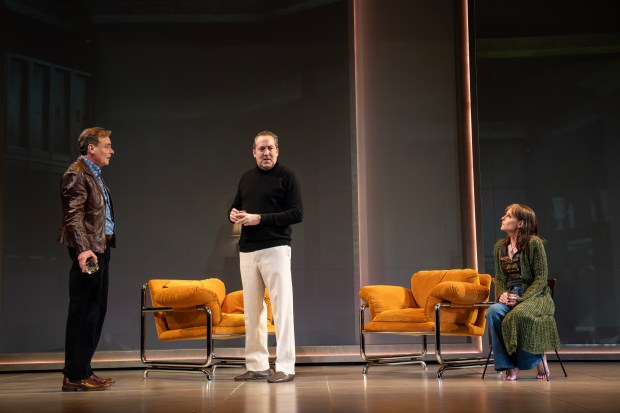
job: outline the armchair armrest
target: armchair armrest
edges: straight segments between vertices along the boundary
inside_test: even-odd
[[[216,325],[220,322],[221,316],[221,312],[220,303],[216,292],[201,285],[187,285],[183,286],[175,286],[167,288],[163,288],[155,293],[153,298],[159,305],[172,308],[176,311],[181,311],[189,309],[194,309],[198,306],[203,306],[209,308],[211,312],[213,324]]]
[[[440,303],[445,302],[451,303],[451,308],[461,307],[472,308],[474,304],[482,303],[488,299],[489,295],[489,288],[485,286],[468,282],[456,281],[446,281],[438,284],[432,289],[427,299],[425,307],[425,316],[430,321],[435,319],[435,306]]]
[[[395,310],[416,307],[412,293],[410,289],[400,286],[376,285],[366,286],[360,289],[359,294],[360,298],[368,304],[371,320],[378,314],[387,310]]]
[[[212,301],[217,302],[217,296],[215,292],[204,287],[195,285],[190,285],[186,286],[178,286],[162,289],[157,292],[154,297],[157,303],[163,306],[170,307],[175,309],[190,308]]]

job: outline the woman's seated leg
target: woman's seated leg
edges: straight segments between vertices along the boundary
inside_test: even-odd
[[[507,354],[502,336],[502,321],[511,308],[501,303],[495,303],[487,309],[486,316],[487,324],[493,348],[494,362],[496,371],[501,371],[517,367],[511,357]]]
[[[542,361],[539,362],[537,366],[537,374],[536,378],[540,380],[549,378],[550,376],[550,371],[548,366],[547,359],[545,354],[543,354],[542,357]]]
[[[516,381],[519,370],[518,368],[513,368],[506,370],[506,373],[503,379],[505,381]]]
[[[533,354],[522,350],[518,348],[516,354],[516,361],[517,367],[521,370],[528,370],[536,368],[538,373],[537,378],[545,378],[544,368],[549,368],[546,364],[546,356],[543,354]],[[542,377],[538,377],[542,374]]]

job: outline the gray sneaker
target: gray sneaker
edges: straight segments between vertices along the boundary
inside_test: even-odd
[[[268,380],[271,375],[271,371],[272,370],[268,369],[263,371],[247,371],[243,374],[235,377],[234,380],[237,381],[253,381]]]

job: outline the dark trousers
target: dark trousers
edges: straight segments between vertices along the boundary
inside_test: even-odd
[[[79,266],[75,249],[69,247],[69,253],[72,263],[69,278],[69,295],[70,299],[66,326],[65,347],[65,365],[62,373],[70,380],[80,380],[90,377],[93,373],[90,363],[99,341],[107,309],[107,304],[109,277],[108,273],[110,256],[110,249],[109,244],[103,254],[97,254],[99,270],[91,275],[82,272]]]

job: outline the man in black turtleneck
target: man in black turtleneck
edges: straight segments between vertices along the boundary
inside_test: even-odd
[[[240,255],[240,267],[243,289],[246,337],[245,352],[247,372],[234,378],[237,381],[266,380],[271,383],[287,382],[293,380],[295,373],[295,347],[291,266],[291,225],[301,222],[303,218],[303,208],[300,186],[294,173],[277,162],[279,151],[277,135],[269,131],[262,131],[254,138],[253,153],[257,166],[245,172],[240,180],[235,199],[229,211],[229,221],[243,225],[239,243]],[[264,301],[266,287],[272,303],[276,327],[276,372],[272,375],[269,365],[267,311]]]

